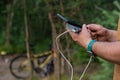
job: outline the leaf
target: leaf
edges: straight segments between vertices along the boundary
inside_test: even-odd
[[[118,1],[114,1],[113,3],[120,11],[120,5]]]

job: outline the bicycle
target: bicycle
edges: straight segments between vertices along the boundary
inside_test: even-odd
[[[31,57],[31,64],[30,63],[30,62],[27,57],[26,55],[19,55],[14,58],[11,60],[9,68],[12,75],[17,78],[20,79],[25,79],[29,77],[30,77],[31,72],[29,71],[31,70],[30,66],[32,64],[32,69],[35,73],[40,74],[41,74],[42,77],[44,77],[53,73],[54,71],[54,66],[53,57],[54,51],[53,53],[52,49],[49,51],[45,52],[41,54],[32,54]]]

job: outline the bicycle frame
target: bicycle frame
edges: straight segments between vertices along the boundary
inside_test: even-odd
[[[25,77],[27,76],[23,77],[25,71],[26,72],[30,72],[31,69],[30,66],[31,65],[26,55],[21,55],[23,56],[18,56],[13,59],[10,64],[10,70],[14,77],[15,76],[17,78],[21,78],[22,79],[27,78]],[[46,52],[41,54],[32,54],[31,56],[32,68],[36,73],[40,73],[44,71],[44,69],[50,62],[51,61],[53,60],[53,54],[55,54],[51,51]],[[19,64],[17,68],[16,68],[13,68],[17,66],[14,66],[14,64],[16,61],[16,64]],[[19,59],[21,59],[24,58],[24,60],[19,60],[20,61],[22,62],[20,63],[18,62],[18,58]],[[15,71],[14,69],[15,69],[17,70]],[[23,75],[21,75],[22,73]]]
[[[32,64],[33,71],[36,67],[37,68],[43,69],[53,57],[53,54],[52,56],[53,53],[52,54],[50,50],[49,52],[45,52],[44,54],[36,54],[32,55],[31,59],[32,58],[31,60]],[[22,63],[22,64],[20,65],[24,67],[29,64],[29,60],[28,59]],[[44,59],[41,63],[42,64],[38,64],[40,63],[38,62],[40,58],[42,58],[43,57],[48,57]],[[26,69],[26,70],[30,70],[30,67],[29,67],[27,68]]]

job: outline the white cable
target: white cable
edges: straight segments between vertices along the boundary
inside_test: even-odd
[[[71,76],[70,80],[73,80],[73,74],[74,70],[73,72],[73,67],[69,61],[63,54],[59,47],[58,43],[58,39],[63,35],[71,31],[69,30],[66,31],[62,33],[56,37],[56,44],[57,48],[61,55],[68,64],[70,66],[71,70]]]
[[[57,48],[61,55],[65,60],[67,62],[71,69],[71,76],[70,80],[73,80],[73,71],[74,73],[73,67],[69,61],[63,54],[59,47],[58,40],[61,36],[71,31],[69,30],[66,31],[62,33],[56,37],[56,44]],[[83,72],[82,73],[81,78],[80,76],[79,80],[82,80],[83,76],[84,78],[85,73],[89,66],[92,60],[93,56],[91,56],[88,63],[85,68]]]
[[[81,78],[80,76],[79,80],[82,80],[83,76],[84,78],[85,73],[89,66],[92,60],[93,56],[92,54],[91,56],[88,63],[85,68],[83,72],[82,73]]]

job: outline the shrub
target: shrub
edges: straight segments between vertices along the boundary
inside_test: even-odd
[[[8,53],[6,54],[10,54],[14,53],[14,50],[12,45],[1,45],[0,48],[0,53],[3,52]]]

